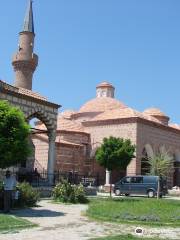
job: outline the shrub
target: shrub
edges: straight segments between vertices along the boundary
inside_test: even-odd
[[[3,208],[3,183],[4,182],[0,181],[0,210],[4,209]]]
[[[40,199],[40,195],[38,191],[34,189],[33,188],[29,183],[24,182],[22,183],[21,183],[17,185],[17,189],[19,190],[19,199],[15,201],[15,207],[31,207],[36,206],[37,203]]]
[[[3,183],[4,182],[0,181],[0,191],[4,190],[3,189]]]
[[[62,180],[62,182],[56,185],[53,191],[53,199],[61,202],[68,203],[87,203],[88,201],[86,196],[84,190],[83,186],[81,184],[79,185],[72,185],[66,180]]]

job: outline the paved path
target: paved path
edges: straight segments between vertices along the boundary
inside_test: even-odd
[[[53,204],[46,200],[39,202],[41,207],[29,209],[14,211],[13,215],[14,214],[29,220],[30,221],[39,224],[39,227],[9,233],[5,234],[0,234],[0,240],[47,240],[86,240],[94,237],[122,233],[122,234],[131,233],[133,234],[137,226],[123,225],[117,224],[99,223],[88,220],[87,217],[83,216],[81,213],[87,209],[87,205],[73,205]],[[180,239],[180,229],[166,228],[167,229],[159,228],[145,228],[143,233],[147,236],[159,236],[163,238],[172,239]]]

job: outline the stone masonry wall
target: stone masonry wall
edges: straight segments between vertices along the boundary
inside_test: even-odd
[[[82,174],[87,173],[90,171],[90,165],[89,161],[87,161],[88,150],[89,144],[85,144],[89,142],[89,135],[82,134],[78,133],[64,132],[60,132],[58,131],[56,139],[56,153],[55,170],[58,171],[56,170],[63,172],[75,171]],[[39,134],[37,135],[33,135],[33,142],[35,146],[35,155],[36,163],[38,163],[37,167],[39,171],[46,170],[47,170],[48,154],[49,145],[48,144],[48,139],[46,134]]]
[[[57,133],[58,139],[64,141],[66,141],[78,144],[88,144],[89,142],[89,135],[81,133],[75,132],[71,133],[67,131],[68,132],[63,132]]]
[[[109,137],[111,136],[118,137],[126,139],[130,139],[132,143],[136,145],[137,134],[137,124],[135,123],[128,123],[126,124],[114,124],[94,126],[89,126],[85,128],[90,134],[91,135],[91,139],[92,149],[96,148],[101,145],[102,142],[104,137]],[[134,157],[130,163],[127,168],[127,174],[136,174],[136,160]],[[98,166],[95,162],[94,170],[95,168],[95,171],[99,171],[101,175],[102,174],[105,175],[105,171],[102,167]]]
[[[38,170],[40,172],[44,171],[42,170],[47,170],[48,160],[48,151],[49,147],[48,138],[46,139],[44,139],[36,137],[36,135],[33,135],[32,138],[33,143],[35,147],[35,166]]]
[[[146,124],[140,123],[138,123],[137,128],[137,174],[141,174],[141,163],[142,153],[144,148],[146,144],[149,144],[152,148],[154,153],[157,153],[160,148],[163,147],[174,157],[175,151],[180,150],[180,132],[179,130],[179,134],[171,131],[171,129],[163,129],[160,127],[151,126]],[[171,182],[170,184],[172,187],[173,183],[173,177],[174,169],[172,169],[171,173],[169,177],[170,177],[169,181]],[[173,168],[173,164],[172,162],[172,166]]]
[[[46,126],[49,132],[51,133],[56,130],[57,122],[58,105],[49,102],[44,100],[38,99],[38,97],[33,97],[22,93],[22,94],[18,93],[18,88],[16,88],[1,81],[0,82],[0,100],[6,100],[11,104],[15,106],[20,108],[20,109],[24,114],[27,121],[32,120],[30,119],[36,118],[40,119]],[[37,154],[40,155],[41,153],[42,164],[43,168],[44,167],[48,157],[48,146],[44,146],[44,142],[38,142],[38,144],[34,144],[37,149],[35,150],[36,154],[35,154],[37,159]],[[27,167],[29,167],[31,171],[33,167],[32,165],[33,159],[28,159],[27,163]],[[34,93],[30,91],[29,90],[28,94],[33,95]],[[47,141],[46,145],[50,144]],[[36,165],[36,160],[35,163]],[[47,169],[47,164],[46,167]]]
[[[26,118],[29,118],[30,116],[34,117],[32,116],[38,117],[38,115],[43,118],[46,122],[45,124],[48,124],[47,128],[48,127],[49,127],[53,129],[56,129],[57,119],[57,115],[58,109],[47,105],[46,104],[45,102],[43,103],[36,101],[36,99],[33,100],[22,95],[21,97],[15,96],[12,94],[11,94],[0,92],[0,100],[7,100],[13,105],[20,108],[23,112],[24,113]]]

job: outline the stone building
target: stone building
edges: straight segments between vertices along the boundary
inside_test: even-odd
[[[114,98],[115,88],[107,82],[102,83],[96,87],[96,97],[86,103],[77,111],[69,111],[59,114],[57,123],[57,117],[59,105],[48,101],[47,99],[39,94],[32,91],[32,84],[33,74],[38,64],[38,57],[34,52],[34,42],[35,36],[33,15],[32,0],[29,0],[29,3],[22,31],[19,34],[19,39],[18,52],[14,54],[12,63],[15,73],[15,81],[14,86],[8,84],[0,80],[0,99],[6,99],[13,105],[18,106],[24,112],[27,122],[34,118],[40,119],[36,124],[36,134],[32,134],[32,139],[35,155],[31,160],[27,162],[27,167],[31,169],[36,166],[39,171],[48,170],[49,181],[52,182],[54,170],[65,172],[71,171],[86,175],[95,175],[99,174],[102,178],[105,178],[105,170],[96,163],[95,158],[95,152],[102,142],[104,137],[112,136],[131,139],[132,143],[136,145],[136,156],[129,164],[126,172],[117,171],[113,173],[113,181],[126,174],[139,174],[143,173],[142,162],[144,155],[151,156],[159,151],[167,150],[173,156],[172,169],[169,179],[171,185],[180,185],[180,126],[176,124],[170,124],[168,116],[158,109],[154,108],[147,109],[143,112],[139,112],[127,106],[118,100]]]
[[[34,40],[35,36],[32,4],[31,0],[29,2],[26,14],[22,31],[19,34],[19,41],[18,50],[13,57],[12,64],[14,68],[15,74],[15,81],[13,86],[1,80],[0,81],[0,100],[8,100],[11,104],[20,108],[24,113],[25,117],[28,122],[33,118],[37,118],[43,122],[46,126],[47,142],[47,158],[46,167],[48,171],[49,175],[49,181],[52,182],[53,180],[54,167],[55,151],[55,142],[57,122],[57,117],[59,105],[48,101],[46,98],[37,93],[32,90],[32,84],[33,74],[38,64],[38,56],[34,52]],[[27,162],[27,167],[32,170],[36,163],[33,155]]]
[[[113,173],[113,181],[115,181],[121,176],[126,174],[135,175],[143,173],[142,161],[144,155],[151,156],[155,153],[165,150],[169,152],[173,157],[172,170],[169,176],[169,181],[171,186],[176,185],[180,185],[180,174],[178,166],[180,166],[180,126],[176,124],[169,124],[169,117],[157,108],[151,108],[147,109],[143,112],[139,112],[125,105],[125,104],[114,98],[114,93],[115,89],[109,82],[103,82],[96,87],[96,98],[93,99],[85,103],[77,112],[73,111],[66,111],[58,116],[56,144],[56,164],[55,169],[62,171],[77,171],[81,174],[98,174],[105,179],[105,170],[96,163],[95,158],[96,149],[101,145],[104,137],[114,136],[127,139],[131,139],[132,143],[136,145],[136,156],[128,165],[126,173],[124,172],[117,171]],[[47,140],[45,134],[39,134],[34,136],[33,141],[36,148],[35,156],[44,168],[47,164]],[[41,122],[37,122],[36,127],[40,129],[45,129],[45,126]]]

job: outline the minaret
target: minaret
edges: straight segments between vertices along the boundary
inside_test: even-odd
[[[12,65],[13,65],[15,73],[15,81],[14,85],[17,87],[20,87],[32,90],[32,82],[33,74],[38,64],[38,57],[37,55],[33,53],[34,45],[34,40],[35,36],[34,29],[33,12],[32,5],[32,0],[29,0],[27,11],[25,18],[22,32],[19,33],[19,47],[18,51],[13,57]]]

